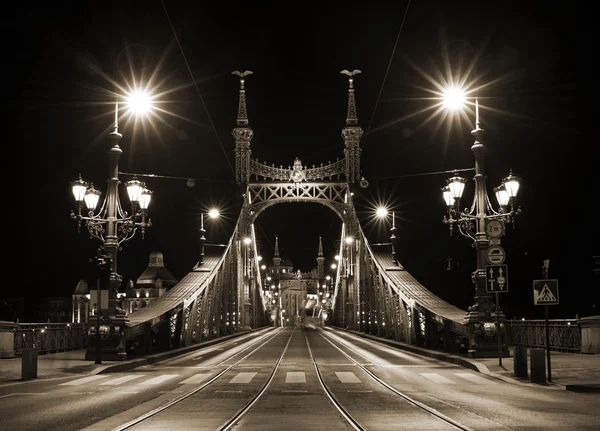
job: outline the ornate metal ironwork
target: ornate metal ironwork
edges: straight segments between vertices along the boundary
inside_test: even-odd
[[[508,320],[506,324],[507,344],[512,345],[523,345],[528,347],[539,348],[545,347],[545,320]],[[558,351],[577,352],[581,352],[581,329],[576,319],[554,319],[548,321],[549,326],[550,344],[550,349]]]
[[[336,180],[345,179],[345,160],[341,159],[334,162],[322,163],[318,166],[313,166],[310,168],[302,165],[300,159],[296,158],[294,162],[294,166],[289,166],[285,168],[282,166],[276,167],[274,164],[268,165],[266,161],[262,163],[257,159],[250,161],[250,181],[294,181],[293,174],[299,171],[303,180],[309,181]]]
[[[323,183],[299,182],[297,183],[250,183],[247,190],[250,204],[249,208],[250,212],[250,223],[266,208],[277,203],[288,202],[308,202],[319,203],[329,207],[333,210],[344,220],[348,212],[348,205],[346,202],[347,184],[343,183]]]
[[[86,347],[88,343],[88,331],[91,324],[47,323],[19,323],[15,329],[14,334],[14,349],[15,355],[21,355],[24,348],[36,348],[39,354],[52,353],[80,349]]]

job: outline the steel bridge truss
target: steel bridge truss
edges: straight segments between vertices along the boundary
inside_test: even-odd
[[[343,225],[335,288],[330,313],[332,325],[427,348],[445,350],[451,352],[457,351],[459,344],[468,339],[468,328],[462,323],[467,312],[446,302],[434,295],[419,283],[398,263],[393,261],[391,250],[375,251],[370,247],[364,234],[356,222],[354,229],[350,226]],[[354,240],[348,244],[345,240],[347,236],[352,236]]]
[[[264,303],[256,277],[260,275],[257,266],[255,247],[256,242],[252,230],[252,241],[250,245],[242,244],[242,237],[238,235],[239,229],[237,227],[225,250],[209,250],[203,263],[198,265],[162,297],[148,306],[129,315],[122,346],[130,355],[145,355],[149,353],[187,346],[266,325],[267,319]],[[241,248],[246,246],[256,264],[244,266]]]
[[[249,183],[247,190],[248,200],[249,222],[252,223],[260,213],[270,206],[281,203],[302,202],[318,203],[326,206],[330,208],[344,220],[348,214],[347,193],[348,187],[346,183],[338,182],[261,182],[259,183]]]

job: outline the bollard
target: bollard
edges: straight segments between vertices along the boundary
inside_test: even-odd
[[[530,354],[530,381],[534,383],[546,383],[545,353],[545,349],[531,349]]]
[[[36,348],[23,348],[22,353],[22,372],[21,379],[24,380],[37,379],[38,363],[38,353]]]
[[[528,378],[527,351],[527,346],[522,345],[514,346],[514,353],[513,357],[514,367],[514,376],[519,377]]]

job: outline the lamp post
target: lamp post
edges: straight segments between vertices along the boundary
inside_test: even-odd
[[[452,235],[455,225],[462,235],[473,240],[476,251],[476,268],[471,277],[475,287],[474,304],[469,307],[464,321],[469,327],[469,357],[495,357],[495,347],[501,364],[501,356],[509,356],[506,347],[502,348],[501,343],[500,324],[501,312],[499,306],[498,291],[496,291],[496,307],[492,301],[492,296],[487,291],[486,264],[502,264],[504,259],[490,262],[488,258],[488,251],[491,245],[499,248],[500,238],[504,233],[506,225],[514,223],[515,217],[521,213],[520,208],[516,209],[516,198],[519,188],[519,178],[511,174],[502,180],[502,184],[494,189],[499,206],[498,211],[493,208],[487,193],[484,163],[486,148],[482,140],[484,131],[480,126],[479,107],[478,99],[475,97],[475,129],[470,133],[476,138],[471,148],[475,159],[475,190],[471,207],[461,211],[460,202],[467,180],[455,174],[447,180],[447,186],[441,189],[447,206],[447,214],[443,219],[443,223],[448,224]],[[445,106],[456,109],[464,103],[465,95],[456,89],[446,92]],[[491,323],[495,307],[496,323]],[[495,338],[497,347],[493,342]]]
[[[391,234],[390,238],[391,242],[392,254],[392,263],[398,264],[397,258],[396,247],[396,241],[397,237],[396,237],[395,233],[397,229],[395,225],[395,211],[392,211],[392,225],[390,229]],[[381,219],[387,218],[389,212],[387,208],[383,207],[378,207],[376,211],[376,216]]]
[[[126,360],[126,353],[120,343],[123,327],[126,321],[125,312],[118,307],[117,291],[123,278],[117,273],[117,254],[122,243],[131,239],[140,227],[143,239],[145,230],[151,226],[151,220],[146,218],[152,194],[143,183],[134,178],[125,184],[131,205],[131,214],[124,210],[119,197],[118,186],[120,182],[118,164],[122,151],[118,143],[122,136],[118,130],[119,110],[119,102],[115,102],[114,130],[109,134],[112,145],[108,152],[108,168],[107,191],[100,209],[95,212],[102,193],[83,180],[81,176],[71,184],[78,212],[72,210],[70,216],[77,221],[78,233],[83,222],[92,238],[98,239],[110,265],[108,286],[103,286],[108,292],[108,309],[102,311],[110,325],[110,331],[105,342],[105,360]],[[134,92],[126,102],[130,109],[140,114],[146,108],[149,100]],[[89,350],[86,359],[95,358],[95,351]],[[87,215],[82,214],[83,203],[86,207]]]
[[[206,239],[205,236],[206,231],[204,228],[204,213],[201,213],[201,225],[199,230],[200,232],[200,253],[198,266],[201,266],[204,262],[204,255],[205,255],[204,251]],[[220,217],[220,211],[216,209],[211,209],[207,214],[210,219],[215,219]]]

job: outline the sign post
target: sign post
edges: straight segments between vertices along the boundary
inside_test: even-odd
[[[542,272],[543,280],[533,280],[534,294],[534,305],[544,305],[545,321],[545,338],[547,362],[548,374],[548,381],[552,383],[551,372],[550,345],[549,328],[549,314],[548,305],[559,305],[558,284],[558,280],[554,279],[548,279],[549,259],[548,259],[543,262]]]
[[[499,366],[502,367],[502,347],[500,329],[500,317],[499,296],[499,292],[508,292],[508,286],[507,265],[486,265],[486,292],[489,293],[495,292],[496,304],[496,321],[497,333],[498,355]]]

